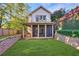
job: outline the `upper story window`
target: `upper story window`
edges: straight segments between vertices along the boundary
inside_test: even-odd
[[[46,20],[46,15],[37,15],[36,17],[36,21],[42,20]]]

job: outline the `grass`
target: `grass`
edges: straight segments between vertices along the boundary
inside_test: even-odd
[[[3,38],[8,37],[6,36],[0,36],[0,40]]]
[[[72,56],[73,55],[74,56],[79,55],[79,51],[72,47],[66,44],[63,44],[65,43],[52,39],[54,40],[21,40],[17,41],[15,45],[14,45],[6,51],[3,55],[4,56],[63,56],[61,55],[68,56]]]

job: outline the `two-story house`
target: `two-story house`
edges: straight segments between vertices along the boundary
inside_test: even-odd
[[[41,6],[39,7],[35,10],[29,14],[29,19],[27,25],[28,26],[27,30],[28,28],[27,33],[28,31],[27,37],[34,38],[53,38],[53,33],[54,29],[53,24],[55,23],[51,22],[51,12],[45,9],[45,8]]]

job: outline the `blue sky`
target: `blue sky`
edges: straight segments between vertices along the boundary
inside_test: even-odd
[[[48,10],[53,13],[54,11],[59,9],[62,8],[63,8],[67,11],[68,9],[68,11],[76,7],[77,6],[79,6],[79,3],[30,3],[28,4],[30,8],[30,10],[29,8],[30,12],[34,10],[40,6],[42,6]]]

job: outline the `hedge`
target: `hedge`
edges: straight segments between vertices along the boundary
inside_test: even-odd
[[[79,30],[58,30],[57,33],[68,36],[73,37],[79,37]]]

